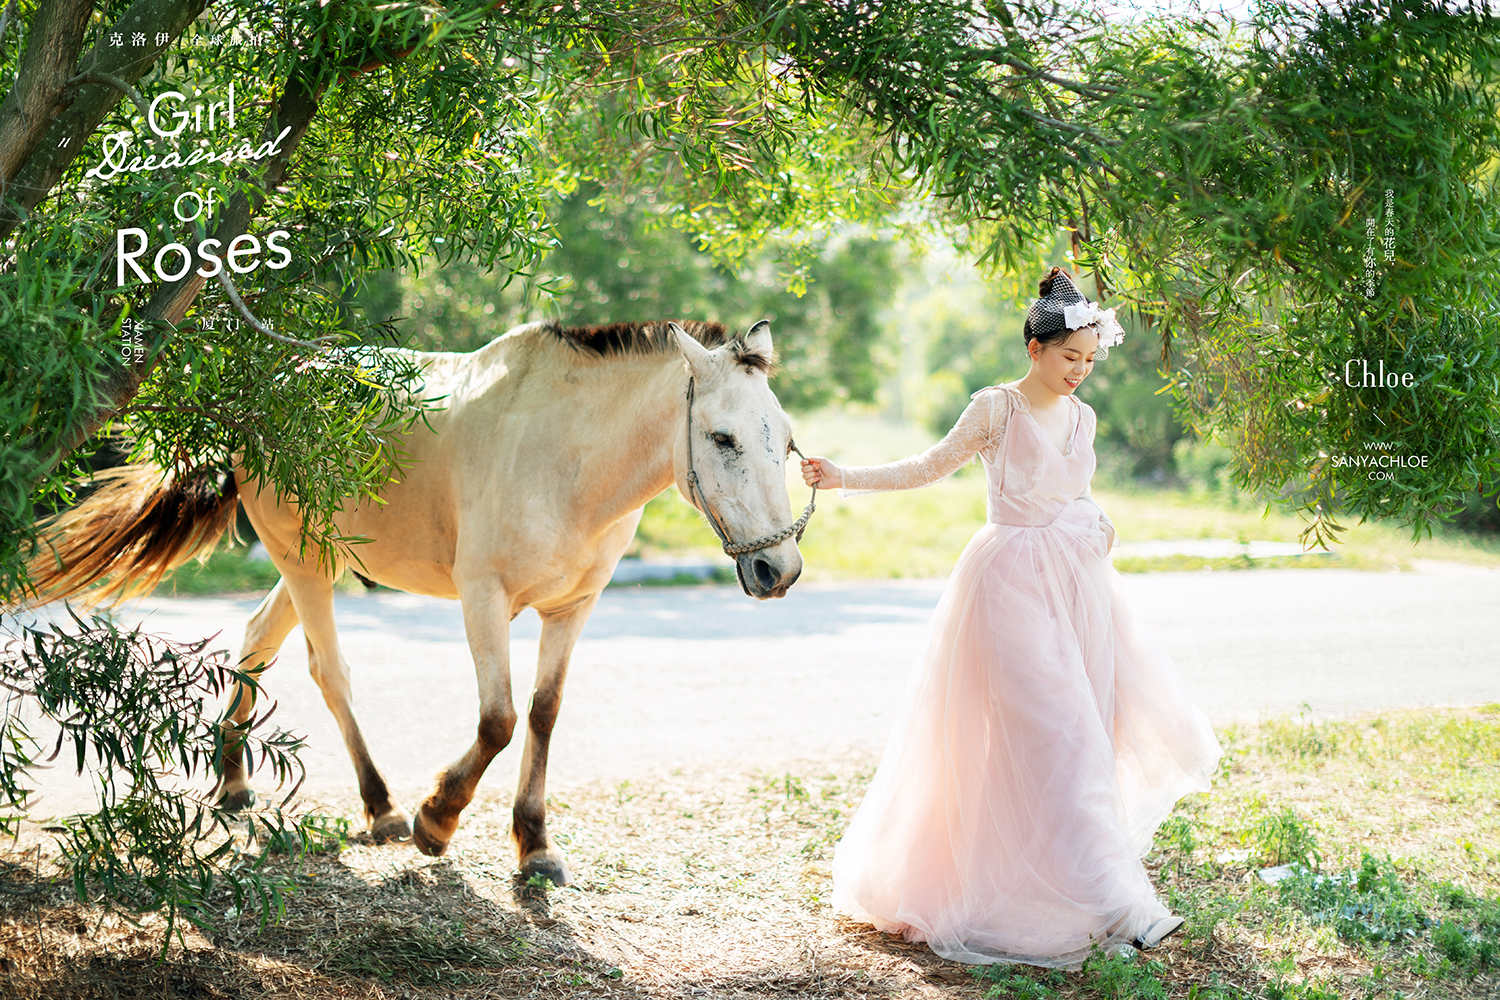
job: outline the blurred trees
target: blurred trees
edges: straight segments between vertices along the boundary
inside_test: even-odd
[[[804,410],[836,401],[871,402],[894,361],[882,347],[883,315],[901,281],[892,240],[855,232],[792,248],[771,242],[734,266],[715,260],[692,234],[671,226],[665,207],[649,190],[608,198],[597,183],[587,183],[549,205],[548,215],[558,241],[531,280],[461,262],[422,271],[387,271],[369,280],[359,302],[362,311],[410,335],[410,345],[425,350],[471,351],[520,323],[546,317],[570,326],[669,318],[719,320],[738,333],[762,318],[770,320],[782,368],[773,385],[787,409]],[[804,295],[787,287],[799,273]],[[794,264],[780,254],[796,252]]]
[[[1023,278],[1006,285],[972,276],[954,277],[929,273],[899,304],[906,337],[914,345],[908,363],[921,370],[921,380],[907,379],[904,411],[934,434],[946,433],[969,402],[971,393],[985,386],[1021,378],[1029,368],[1023,333],[1025,312],[1036,289],[1027,292]],[[1127,332],[1124,342],[1110,350],[1107,360],[1097,363],[1079,394],[1098,414],[1097,445],[1101,470],[1116,477],[1172,482],[1177,471],[1173,449],[1186,433],[1169,393],[1161,392],[1171,384],[1161,372],[1160,341],[1127,314],[1122,320]],[[1062,240],[1043,256],[1063,261],[1068,242]],[[1099,297],[1093,281],[1085,275],[1077,281],[1089,298]],[[1040,276],[1034,269],[1026,277]]]

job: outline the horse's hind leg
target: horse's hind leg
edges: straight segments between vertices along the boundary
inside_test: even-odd
[[[251,615],[237,668],[256,680],[274,658],[289,632],[297,623],[298,619],[284,580],[280,580]],[[223,779],[219,789],[219,804],[228,809],[237,810],[253,804],[255,797],[243,765],[244,750],[240,743],[230,740],[226,746]],[[255,703],[254,689],[237,681],[231,697],[229,719],[236,726],[243,725],[252,715]]]
[[[349,668],[339,649],[335,626],[332,581],[321,573],[296,571],[290,569],[282,574],[307,639],[310,670],[339,726],[355,769],[372,835],[377,842],[407,838],[411,831],[407,817],[392,805],[385,780],[373,762],[353,712]]]
[[[511,615],[508,596],[498,579],[488,574],[459,584],[466,632],[475,666],[480,698],[480,716],[476,741],[462,758],[439,773],[435,789],[423,803],[414,822],[413,841],[427,855],[442,855],[455,831],[461,811],[472,801],[479,779],[491,761],[510,742],[517,719],[512,699],[509,663],[509,624]]]
[[[569,873],[563,854],[553,844],[546,830],[545,781],[550,737],[558,713],[571,652],[598,598],[597,593],[565,612],[543,616],[537,675],[527,719],[528,725],[517,796],[514,804],[512,833],[517,845],[522,875],[528,877],[540,875],[559,887],[568,883]]]

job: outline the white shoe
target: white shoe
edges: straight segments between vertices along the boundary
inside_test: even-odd
[[[1136,947],[1143,950],[1154,947],[1167,937],[1180,929],[1184,923],[1183,917],[1170,915],[1155,922],[1134,942]]]

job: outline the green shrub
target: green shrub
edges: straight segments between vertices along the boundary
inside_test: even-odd
[[[1183,892],[1174,887],[1169,892],[1169,904],[1172,911],[1183,918],[1182,945],[1184,949],[1201,957],[1208,955],[1214,948],[1216,930],[1223,921],[1241,912],[1246,907],[1244,903],[1230,896],[1212,892],[1206,889],[1196,889],[1190,892]]]
[[[1163,850],[1171,850],[1182,857],[1190,857],[1196,848],[1195,823],[1190,817],[1178,814],[1174,814],[1166,819],[1159,828],[1157,836],[1163,844]]]
[[[26,771],[40,762],[44,751],[25,721],[32,708],[60,727],[52,756],[93,776],[100,800],[97,811],[62,818],[55,832],[78,899],[167,916],[166,948],[180,917],[207,928],[221,891],[232,895],[236,911],[259,908],[263,921],[281,913],[294,876],[290,868],[268,865],[273,853],[304,842],[306,835],[274,806],[232,814],[207,801],[202,792],[223,772],[227,717],[210,709],[237,682],[255,687],[254,678],[232,668],[228,651],[208,651],[209,638],[185,644],[123,628],[105,614],[86,620],[69,608],[73,627],[6,625],[0,633],[12,636],[0,653],[0,683],[10,699],[0,720],[0,831],[12,832],[24,814],[30,790],[22,784]],[[270,773],[280,784],[300,783],[302,739],[281,731],[259,732],[269,710],[236,727],[236,738],[244,743],[246,769]],[[198,780],[198,789],[176,787],[177,776]]]
[[[1166,990],[1159,977],[1166,967],[1158,961],[1139,961],[1135,955],[1105,954],[1097,948],[1084,964],[1083,973],[1087,985],[1105,1000],[1167,1000]]]
[[[1172,458],[1178,474],[1189,486],[1210,495],[1221,496],[1232,502],[1237,501],[1241,494],[1234,480],[1233,451],[1216,441],[1187,437],[1176,441],[1172,447]]]
[[[1434,947],[1447,959],[1457,965],[1467,965],[1475,961],[1479,937],[1456,923],[1440,922],[1432,928],[1431,937]]]
[[[1279,977],[1264,987],[1265,1000],[1343,1000],[1335,984],[1325,982],[1319,982],[1309,979],[1297,983]]]
[[[1413,938],[1431,923],[1417,902],[1406,890],[1389,860],[1383,865],[1372,854],[1364,853],[1360,869],[1329,875],[1318,875],[1304,868],[1277,884],[1281,901],[1299,907],[1314,923],[1331,924],[1340,937],[1352,941],[1394,941]]]
[[[1494,967],[1500,960],[1500,900],[1475,896],[1461,886],[1445,883],[1439,886],[1438,898],[1455,915],[1434,925],[1430,934],[1434,948],[1460,972],[1473,972]]]
[[[1285,807],[1278,812],[1266,815],[1257,823],[1252,832],[1257,857],[1265,866],[1296,864],[1311,869],[1319,868],[1322,856],[1316,840],[1307,821],[1293,808]]]
[[[1053,1000],[1060,997],[1059,988],[1066,984],[1063,975],[1056,970],[1043,970],[1004,964],[992,964],[975,969],[971,972],[977,980],[990,985],[984,996],[989,1000]]]

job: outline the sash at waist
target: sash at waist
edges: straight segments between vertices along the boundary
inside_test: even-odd
[[[995,524],[1010,527],[1033,528],[1058,528],[1074,532],[1091,530],[1098,527],[1100,520],[1100,509],[1089,500],[1078,498],[1064,505],[1050,520],[1026,521],[990,520]],[[1016,515],[1014,511],[1000,511],[1002,517],[1007,514]]]

